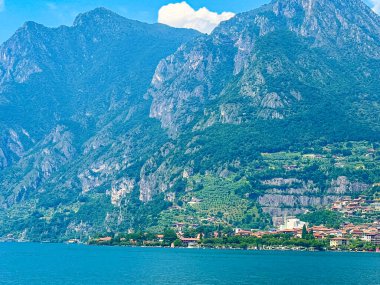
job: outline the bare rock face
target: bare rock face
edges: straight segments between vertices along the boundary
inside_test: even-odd
[[[328,190],[328,193],[336,194],[339,195],[344,194],[348,195],[356,193],[360,193],[368,189],[369,185],[359,182],[350,182],[350,180],[346,177],[345,176],[341,176],[331,182],[331,186]]]
[[[151,201],[156,194],[162,193],[168,190],[172,185],[173,181],[172,183],[171,179],[172,174],[170,170],[170,166],[165,161],[162,165],[157,165],[153,159],[147,162],[143,167],[141,171],[140,178],[139,186],[140,192],[140,201],[146,202]]]
[[[361,0],[350,0],[346,1],[340,0],[296,0],[294,1],[278,1],[273,6],[273,12],[277,15],[283,14],[288,20],[287,26],[291,30],[303,36],[314,38],[314,46],[326,46],[330,44],[329,40],[335,40],[339,48],[348,45],[352,45],[371,57],[379,58],[380,54],[380,47],[378,44],[380,38],[379,19]],[[304,10],[305,16],[302,22],[297,19],[299,9]],[[362,12],[358,13],[353,13],[352,8],[356,7]],[[374,44],[378,46],[374,49],[369,47]],[[374,33],[367,33],[370,29]]]
[[[241,107],[243,107],[239,104],[222,104],[220,107],[220,120],[218,120],[224,124],[240,124],[244,121],[244,117],[240,115],[242,114]]]
[[[0,86],[10,82],[22,83],[27,81],[31,75],[43,72],[42,64],[39,52],[46,49],[46,47],[43,42],[39,40],[36,34],[37,30],[41,37],[46,36],[47,30],[43,26],[32,22],[28,22],[23,27],[19,29],[18,33],[5,43],[6,44],[0,47]],[[28,41],[28,45],[25,44],[25,37]],[[20,54],[22,55],[21,59],[19,58]]]
[[[193,114],[203,110],[202,106],[209,98],[218,95],[217,90],[214,90],[210,78],[217,76],[217,71],[228,58],[221,49],[209,53],[206,47],[211,44],[210,39],[201,37],[196,41],[199,44],[192,49],[185,45],[179,48],[177,52],[159,63],[152,81],[152,84],[146,96],[153,98],[150,113],[150,117],[159,119],[163,127],[169,130],[170,134],[174,136],[180,131],[180,124],[188,124],[193,121]],[[191,81],[187,80],[192,77]]]
[[[73,145],[73,134],[64,126],[60,125],[53,129],[44,139],[44,140],[37,144],[36,152],[26,153],[17,163],[17,167],[21,169],[30,169],[25,174],[20,173],[17,177],[17,184],[12,186],[13,194],[8,199],[8,203],[11,204],[17,203],[27,198],[30,193],[34,192],[58,170],[64,165],[73,159],[77,151]],[[13,137],[16,137],[16,133],[13,133]]]
[[[268,209],[273,208],[283,208],[300,209],[304,211],[306,208],[311,207],[315,208],[316,207],[322,207],[330,204],[338,198],[335,196],[330,196],[316,197],[292,195],[267,194],[259,198],[259,202],[261,206]]]
[[[258,200],[259,204],[263,207],[263,211],[271,215],[274,222],[278,220],[276,217],[281,217],[285,215],[294,215],[305,212],[308,208],[319,208],[330,205],[343,196],[347,195],[351,195],[355,193],[361,193],[371,187],[364,183],[352,182],[346,177],[343,176],[331,181],[331,186],[328,188],[327,193],[323,193],[312,181],[307,181],[307,182],[292,178],[278,178],[262,181],[262,184],[268,186],[273,186],[273,189],[268,189],[265,194],[259,197]]]
[[[110,193],[111,197],[111,203],[116,206],[120,207],[121,205],[121,201],[125,198],[127,194],[130,194],[133,190],[135,186],[135,181],[133,180],[129,180],[125,178],[121,178],[121,179],[117,181],[113,181]]]
[[[12,128],[3,130],[0,138],[0,169],[3,169],[7,167],[12,165],[16,161],[17,161],[26,154],[28,146],[34,144],[35,142],[31,137],[27,131],[21,128],[15,129]]]

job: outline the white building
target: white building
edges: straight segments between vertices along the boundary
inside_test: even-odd
[[[294,217],[287,217],[285,216],[284,220],[284,224],[280,225],[280,230],[284,230],[301,229],[305,225],[307,226],[308,224],[302,221],[301,220]]]

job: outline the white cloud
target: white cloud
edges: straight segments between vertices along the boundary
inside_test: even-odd
[[[231,12],[224,12],[220,14],[210,11],[205,7],[198,10],[193,9],[190,5],[185,2],[181,3],[175,3],[166,5],[160,8],[158,15],[158,22],[164,24],[174,27],[179,28],[190,28],[195,29],[203,33],[211,33],[216,26],[222,21],[230,20],[235,14]]]
[[[5,8],[5,0],[0,0],[0,12],[2,12]]]
[[[379,14],[380,14],[380,0],[370,0],[373,5],[372,10],[373,8],[373,11]]]

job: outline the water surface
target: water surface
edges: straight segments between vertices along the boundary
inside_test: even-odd
[[[372,253],[303,252],[255,251],[214,250],[194,249],[131,248],[121,247],[104,247],[57,244],[26,244],[4,243],[0,245],[0,284],[26,284],[30,285],[39,284],[131,284],[135,285],[144,284],[241,284],[298,284],[317,285],[325,284],[380,285],[380,254]]]

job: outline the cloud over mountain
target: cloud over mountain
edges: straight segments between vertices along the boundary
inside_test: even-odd
[[[371,0],[371,2],[373,5],[372,9],[377,13],[380,14],[380,0]]]
[[[189,4],[185,2],[180,3],[176,3],[170,4],[164,6],[159,10],[158,21],[160,23],[166,24],[173,27],[182,28],[190,28],[195,29],[203,33],[210,34],[213,30],[220,22],[228,20],[236,15],[231,12],[224,12],[220,14],[210,11],[205,7],[201,8],[198,10],[193,9]]]

